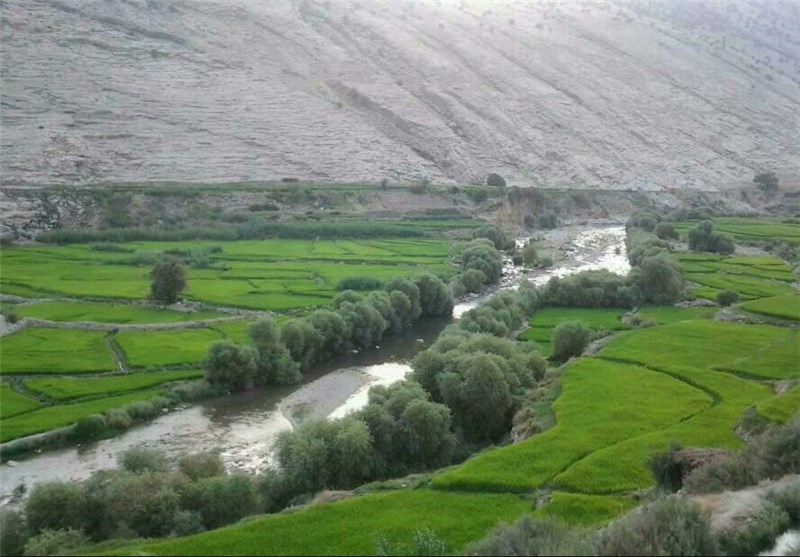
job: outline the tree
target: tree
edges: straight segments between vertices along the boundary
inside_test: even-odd
[[[573,356],[579,356],[590,342],[592,335],[592,331],[585,325],[578,321],[560,323],[554,330],[552,344],[552,359],[556,361],[565,361]]]
[[[779,181],[776,175],[773,171],[767,171],[755,175],[753,182],[763,191],[770,193],[778,190],[778,185]]]
[[[672,223],[661,222],[656,225],[655,230],[656,235],[659,239],[666,240],[679,240],[679,234]]]
[[[246,389],[252,386],[257,372],[257,351],[250,346],[239,346],[229,341],[219,341],[211,344],[205,363],[206,378],[213,387],[222,390],[238,391]]]
[[[320,334],[308,320],[304,319],[296,319],[286,322],[281,332],[281,340],[289,351],[292,359],[299,363],[302,368],[308,368],[316,359],[317,353],[322,344],[322,339]]]
[[[732,254],[736,248],[732,237],[713,231],[713,224],[708,220],[704,220],[688,232],[689,248],[694,251],[714,252],[724,254]]]
[[[396,298],[392,297],[392,291],[399,291],[407,296],[408,300],[411,305],[407,314],[399,314],[406,324],[410,325],[420,317],[422,313],[422,309],[420,303],[420,291],[417,285],[409,280],[401,278],[396,278],[389,281],[384,285],[384,289],[389,292],[392,299],[392,303],[396,310],[398,309],[395,303]]]
[[[503,188],[507,187],[506,186],[506,182],[503,177],[496,173],[492,173],[488,175],[486,182],[488,186]]]
[[[272,319],[263,319],[250,326],[249,335],[257,354],[256,365],[256,381],[261,384],[269,384],[286,385],[298,383],[302,378],[299,364],[293,359],[291,354],[281,340],[281,332]]]
[[[718,292],[716,298],[717,302],[720,307],[726,307],[738,302],[739,296],[737,292],[729,290],[723,290]]]
[[[640,292],[640,301],[661,305],[674,303],[682,298],[684,282],[680,267],[674,258],[666,253],[660,253],[656,255],[644,258],[639,267],[634,269],[631,274],[631,281]]]
[[[427,273],[416,278],[415,281],[420,293],[420,304],[423,315],[430,317],[448,316],[452,314],[453,305],[454,305],[452,294],[447,286],[437,277],[431,274]]]
[[[156,264],[151,273],[151,297],[156,301],[163,304],[170,304],[174,303],[178,300],[178,296],[186,287],[186,273],[185,268],[182,262],[175,258],[168,258]]]

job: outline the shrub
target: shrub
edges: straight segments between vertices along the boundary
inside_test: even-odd
[[[383,282],[379,279],[371,277],[357,276],[352,277],[348,277],[341,279],[337,285],[337,290],[353,290],[357,291],[372,290],[376,290],[383,287]]]
[[[25,503],[25,515],[31,534],[37,534],[47,529],[53,530],[64,529],[84,529],[89,522],[89,505],[85,493],[80,484],[69,482],[48,482],[35,485]]]
[[[181,457],[178,463],[179,470],[192,480],[195,481],[199,479],[223,475],[227,472],[218,451],[206,451],[206,452],[194,453]]]
[[[494,225],[484,225],[472,231],[472,239],[484,238],[489,239],[497,250],[505,250],[513,248],[515,244],[514,240],[507,235],[503,230]]]
[[[485,188],[470,188],[465,191],[467,195],[475,204],[479,204],[487,200],[489,196],[489,191]]]
[[[760,510],[743,525],[722,532],[719,537],[720,547],[726,555],[755,555],[771,546],[777,537],[789,527],[791,521],[788,513],[772,502],[767,502]]]
[[[756,174],[753,180],[760,190],[767,192],[775,192],[778,188],[779,181],[773,170]]]
[[[5,555],[21,555],[28,540],[28,530],[24,517],[20,512],[3,507],[0,511],[0,554]]]
[[[465,555],[506,556],[589,555],[588,547],[579,532],[559,522],[552,520],[534,520],[530,516],[526,516],[511,525],[504,524],[499,526],[484,539],[469,546],[465,551]]]
[[[102,242],[100,243],[95,243],[90,246],[91,251],[101,252],[122,253],[134,253],[135,249],[123,246],[115,243],[109,242]]]
[[[377,533],[375,535],[375,539],[377,555],[382,556],[442,556],[447,554],[447,547],[445,542],[434,533],[431,529],[414,530],[413,540],[409,545],[399,544],[392,544],[383,536]]]
[[[729,290],[723,290],[718,292],[716,298],[717,304],[721,307],[725,307],[733,305],[739,301],[739,296],[737,292]]]
[[[124,408],[115,408],[117,409],[112,409],[105,412],[106,427],[110,429],[119,430],[124,430],[132,426],[133,420]]]
[[[639,267],[633,269],[629,278],[630,283],[638,291],[638,298],[641,302],[662,305],[669,305],[675,303],[683,297],[684,287],[684,280],[679,266],[676,260],[667,253],[659,253],[651,256],[646,256],[641,259]]]
[[[658,238],[664,240],[679,240],[679,233],[675,228],[673,224],[661,222],[656,225],[655,229],[655,233]]]
[[[689,247],[692,251],[711,252],[726,254],[732,254],[735,249],[735,245],[731,237],[713,231],[713,226],[712,222],[708,220],[704,220],[694,228],[690,229],[688,233]]]
[[[80,443],[96,439],[105,434],[107,430],[106,421],[103,415],[98,414],[94,414],[80,418],[74,427],[72,434],[76,442]]]
[[[183,508],[198,513],[205,528],[210,529],[217,528],[234,522],[246,516],[257,513],[261,505],[252,479],[245,475],[235,475],[233,476],[219,476],[204,478],[187,486],[184,490],[181,497]]]
[[[650,470],[657,487],[668,492],[676,492],[682,487],[683,473],[683,466],[674,460],[674,454],[682,448],[679,445],[673,444],[667,450],[655,453],[650,456],[646,463]]]
[[[218,341],[211,344],[205,363],[206,380],[214,387],[221,391],[239,391],[248,388],[252,385],[256,375],[258,354],[254,348],[247,346],[239,346],[229,341]]]
[[[786,512],[793,526],[800,525],[800,481],[795,481],[787,487],[771,490],[767,495],[767,500]]]
[[[132,447],[119,454],[117,458],[121,469],[134,473],[153,472],[162,472],[168,469],[166,457],[164,453],[160,450],[137,447]]]
[[[80,548],[89,544],[90,540],[81,530],[67,529],[53,530],[47,529],[30,539],[25,546],[24,555],[29,556],[35,556],[60,555]]]
[[[507,183],[503,177],[496,173],[492,173],[488,175],[486,182],[487,185],[492,187],[505,188]]]
[[[551,356],[554,361],[565,361],[571,357],[580,355],[589,343],[592,336],[592,330],[587,327],[582,323],[577,321],[560,323],[555,329],[553,335]]]
[[[635,556],[688,555],[715,555],[717,547],[710,530],[710,522],[698,505],[680,497],[671,496],[634,510],[599,533],[598,542],[601,555]]]
[[[3,315],[6,322],[10,324],[15,324],[19,321],[19,317],[17,313],[12,310],[8,311],[3,312]]]

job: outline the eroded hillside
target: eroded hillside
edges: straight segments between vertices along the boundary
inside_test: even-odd
[[[748,183],[757,169],[774,169],[786,184],[800,178],[800,4],[743,0],[732,2],[569,2],[225,0],[7,0],[2,3],[2,184],[7,185],[148,181],[217,182],[272,180],[288,177],[324,181],[393,181],[482,182],[489,171],[500,172],[514,185],[572,185],[623,188],[713,188]]]

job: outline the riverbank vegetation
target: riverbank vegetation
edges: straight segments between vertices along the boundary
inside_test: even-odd
[[[257,476],[226,476],[216,464],[209,475],[145,464],[102,473],[83,483],[35,487],[21,516],[3,516],[4,523],[28,524],[27,535],[16,547],[38,549],[58,538],[61,550],[103,541],[91,551],[106,554],[297,554],[359,554],[408,545],[409,540],[450,553],[491,554],[619,554],[726,553],[757,551],[796,521],[796,497],[786,496],[760,515],[752,528],[739,526],[720,537],[694,503],[679,497],[656,498],[653,457],[676,445],[734,451],[746,446],[743,455],[712,461],[681,480],[685,486],[738,487],[800,471],[797,425],[800,342],[792,312],[780,307],[797,299],[788,262],[773,257],[689,253],[674,234],[689,230],[658,216],[638,213],[627,225],[627,255],[633,267],[627,278],[596,270],[553,280],[539,288],[523,281],[518,290],[497,293],[444,330],[437,341],[413,359],[411,376],[391,386],[371,389],[367,406],[340,419],[307,422],[279,438],[275,455],[278,466]],[[331,305],[281,323],[261,321],[236,343],[213,344],[205,377],[220,390],[293,381],[309,366],[357,347],[364,349],[424,315],[448,314],[452,309],[452,291],[501,276],[503,257],[494,251],[504,239],[493,231],[475,230],[476,237],[456,252],[459,277],[412,274],[388,281],[376,292],[341,291],[331,296]],[[744,302],[720,308],[712,302],[721,289],[737,293]],[[93,501],[94,522],[76,522],[83,501]],[[754,416],[766,433],[743,433],[743,416]],[[158,521],[132,514],[139,508],[164,509]],[[115,504],[119,495],[142,498],[142,506]],[[480,542],[498,523],[520,519]],[[186,536],[173,540],[146,542],[138,537]],[[766,460],[748,475],[745,467],[762,456]],[[219,529],[249,514],[269,514]],[[695,296],[698,307],[675,306]],[[32,501],[56,513],[40,513]]]

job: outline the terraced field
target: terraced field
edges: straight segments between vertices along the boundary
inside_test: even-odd
[[[45,302],[41,303],[17,305],[14,312],[19,316],[54,321],[79,321],[122,324],[168,323],[173,322],[181,322],[225,317],[225,314],[212,311],[182,312],[135,305],[88,302]]]
[[[694,296],[715,300],[717,293],[722,290],[731,290],[737,292],[742,300],[751,300],[766,297],[788,296],[798,292],[793,283],[799,280],[787,263],[775,257],[749,257],[745,256],[729,257],[710,254],[686,253],[676,253],[687,280],[700,285],[692,290]]]
[[[738,242],[777,240],[800,246],[800,223],[795,219],[757,218],[720,217],[711,219],[715,230],[721,232],[732,235]],[[701,221],[684,221],[676,225],[676,229],[685,237],[689,229],[694,227]]]
[[[390,238],[369,240],[272,240],[217,242],[132,242],[117,245],[128,253],[97,251],[90,245],[20,247],[4,249],[2,255],[3,274],[0,278],[0,293],[35,297],[69,296],[96,299],[145,299],[149,293],[149,270],[162,253],[187,254],[202,252],[208,254],[209,268],[189,268],[186,298],[215,305],[265,310],[282,311],[326,305],[335,294],[340,280],[358,275],[383,279],[415,275],[425,271],[447,274],[453,272],[450,264],[447,239],[402,239]],[[140,314],[126,315],[113,311],[96,320],[132,320],[146,318]],[[50,308],[48,317],[57,319],[60,314],[58,308]],[[48,312],[47,308],[27,309],[23,312]],[[171,320],[166,315],[155,319]]]
[[[800,293],[755,300],[742,304],[741,309],[753,313],[774,317],[796,321],[800,321]]]

